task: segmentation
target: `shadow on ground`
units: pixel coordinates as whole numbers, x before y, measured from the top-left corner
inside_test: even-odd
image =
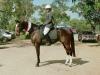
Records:
[[[4,66],[0,64],[0,67],[2,67]]]
[[[49,60],[51,61],[40,62],[43,64],[39,66],[46,66],[47,65],[59,63],[64,64],[65,62],[65,60]],[[75,58],[74,60],[73,58],[73,63],[75,65],[71,65],[73,66],[82,65],[90,62],[88,61],[82,60],[82,58]]]
[[[4,47],[0,47],[0,49],[6,49],[10,47],[8,47],[2,46]]]
[[[13,44],[12,42],[1,43],[0,41],[0,45],[2,45]]]
[[[92,45],[87,45],[90,47],[96,47],[100,46],[100,43]]]

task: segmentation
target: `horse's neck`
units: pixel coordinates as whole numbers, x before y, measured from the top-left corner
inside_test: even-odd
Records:
[[[25,30],[29,29],[28,28],[28,23],[26,22],[22,22],[23,27],[24,25]]]

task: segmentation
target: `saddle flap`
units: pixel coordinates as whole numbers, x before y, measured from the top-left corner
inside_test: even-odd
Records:
[[[57,31],[58,30],[55,29],[51,30],[48,34],[51,40],[53,40],[57,39]]]

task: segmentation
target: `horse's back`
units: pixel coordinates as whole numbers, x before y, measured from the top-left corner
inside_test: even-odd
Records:
[[[60,38],[65,37],[63,38],[67,38],[71,37],[72,31],[70,29],[66,28],[62,29],[58,29],[58,34]]]

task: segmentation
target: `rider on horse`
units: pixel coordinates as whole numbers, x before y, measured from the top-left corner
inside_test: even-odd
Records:
[[[49,45],[51,44],[51,40],[49,36],[48,35],[48,34],[52,27],[53,29],[54,25],[53,27],[54,23],[54,18],[53,17],[51,5],[46,5],[45,8],[46,12],[46,16],[44,24],[45,26],[43,33],[46,38],[48,42],[48,46]]]

